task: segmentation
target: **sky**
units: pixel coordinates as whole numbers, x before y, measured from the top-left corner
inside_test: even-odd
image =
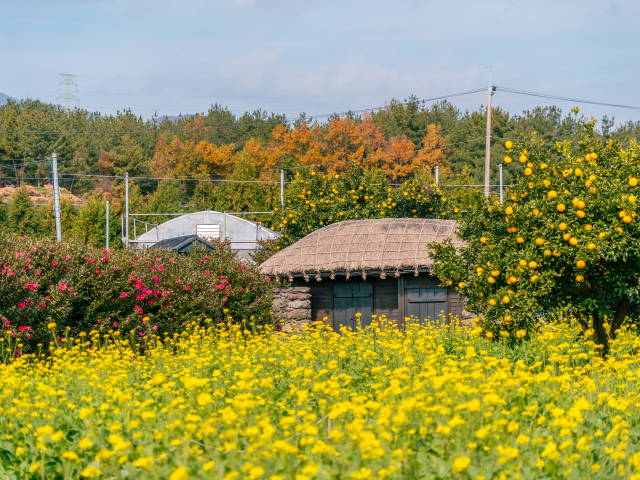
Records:
[[[4,19],[0,31],[0,92],[16,98],[36,98],[56,104],[62,92],[60,73],[75,75],[77,106],[110,115],[128,108],[140,116],[191,114],[205,111],[215,102],[238,114],[261,109],[295,118],[302,112],[316,116],[382,107],[391,99],[405,100],[410,94],[424,100],[488,87],[490,67],[492,84],[498,87],[492,104],[516,115],[540,105],[558,105],[566,115],[576,104],[587,117],[615,117],[616,123],[640,120],[640,110],[588,105],[523,96],[501,91],[501,87],[587,100],[640,107],[640,69],[635,20],[640,17],[640,2],[599,0],[563,1],[535,1],[497,0],[476,1],[366,0],[307,2],[286,0],[37,0],[0,1]],[[487,90],[450,99],[460,110],[474,110],[487,103]]]

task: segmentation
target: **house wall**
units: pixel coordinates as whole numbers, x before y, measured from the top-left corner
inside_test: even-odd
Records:
[[[365,281],[360,277],[353,277],[347,281],[342,276],[333,280],[324,278],[319,282],[312,278],[309,282],[299,279],[294,279],[293,287],[308,287],[311,295],[311,322],[323,321],[329,326],[333,328],[334,324],[334,285],[340,283],[360,283],[365,282],[373,285],[373,311],[379,317],[384,315],[388,320],[401,321],[398,323],[403,324],[403,316],[406,309],[406,297],[404,293],[409,288],[439,288],[440,283],[438,279],[425,273],[416,277],[412,274],[404,275],[400,278],[390,277],[384,279],[369,276]],[[453,290],[449,290],[447,296],[449,314],[460,315],[463,309],[463,304],[460,300],[459,295]]]

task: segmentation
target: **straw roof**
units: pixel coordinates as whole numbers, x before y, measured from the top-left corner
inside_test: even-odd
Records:
[[[352,220],[336,223],[317,230],[272,256],[260,266],[262,273],[272,277],[286,277],[291,278],[301,276],[308,280],[312,275],[319,279],[324,276],[347,275],[380,275],[383,279],[388,273],[397,276],[404,271],[430,271],[433,265],[427,249],[427,244],[451,238],[454,246],[458,247],[464,244],[455,234],[456,222],[451,220],[412,218],[391,218],[387,219]]]

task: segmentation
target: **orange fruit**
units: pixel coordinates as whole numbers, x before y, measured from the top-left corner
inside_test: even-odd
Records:
[[[506,338],[510,335],[508,331],[502,330],[501,332],[500,330],[500,335]]]
[[[532,169],[530,168],[526,168],[524,171],[525,175],[528,176],[532,175]]]
[[[504,304],[508,304],[510,302],[510,298],[508,296],[504,296],[502,299],[502,303]]]
[[[538,216],[540,213],[541,212],[537,209],[534,209],[532,213],[533,213],[534,216]]]
[[[636,196],[632,195],[631,194],[628,198],[629,202],[631,203],[635,203],[637,199]]]
[[[487,239],[486,237],[482,237],[481,236],[480,241],[482,244],[486,244],[487,243]]]
[[[506,141],[505,144],[506,149],[511,149],[513,146],[513,142],[511,141]]]
[[[486,336],[487,339],[492,339],[493,337],[493,333],[491,332],[487,332],[485,336]]]
[[[517,243],[521,244],[525,241],[523,237],[517,237]],[[630,219],[629,221],[631,221]],[[627,223],[629,223],[628,221]]]
[[[507,207],[505,210],[506,215],[512,215],[513,213],[513,208],[511,207]]]
[[[536,283],[539,277],[537,276],[539,275],[532,275],[530,279],[531,283]]]
[[[566,206],[563,204],[558,204],[557,207],[558,212],[564,212],[566,210]]]
[[[582,209],[586,206],[585,202],[584,202],[580,200],[577,203],[577,208]]]
[[[463,288],[465,285],[465,283],[464,282],[460,282],[458,285],[459,288]]]
[[[591,160],[596,160],[598,157],[597,153],[593,152],[592,154],[591,152]]]
[[[566,223],[562,222],[561,224],[560,222],[559,229],[563,231],[567,229],[567,227],[568,227]]]
[[[637,186],[638,184],[638,179],[634,177],[633,177],[629,179],[629,185],[633,187]]]
[[[572,201],[572,205],[577,208],[578,206],[579,199],[578,198],[574,198]]]
[[[491,275],[494,277],[498,277],[500,274],[501,273],[497,270],[492,270]]]
[[[523,267],[527,265],[526,259],[525,261],[524,259],[519,261],[519,265]]]
[[[580,168],[576,168],[574,172],[575,176],[580,177],[582,174],[583,173],[581,169]]]
[[[528,265],[530,269],[536,269],[538,265],[536,264],[538,263],[534,261],[530,261]]]
[[[606,233],[605,232],[601,232],[599,235],[599,238],[602,239],[606,236]]]
[[[589,243],[587,246],[588,249],[590,250],[594,250],[596,247],[597,246],[593,243]]]
[[[509,278],[509,282],[512,284],[517,282],[517,278],[513,276],[510,276]]]
[[[629,224],[627,223],[631,223],[632,219],[632,217],[628,215],[627,215],[623,217],[623,222]]]
[[[541,169],[545,169],[549,166],[545,163],[542,163],[540,166]]]
[[[488,276],[487,282],[491,284],[495,284],[496,282],[495,278],[490,276],[489,278]]]
[[[544,251],[543,255],[546,257],[550,257],[552,254],[552,252],[548,249]]]
[[[619,212],[619,217],[622,218],[627,215],[626,211],[622,210],[624,211]]]
[[[558,257],[560,256],[560,252],[556,250],[553,251],[553,256]]]
[[[553,190],[552,190],[548,192],[548,197],[551,198],[556,198],[557,196],[557,192]]]
[[[578,260],[576,264],[577,268],[581,269],[585,268],[586,264],[585,261],[581,260]]]
[[[451,286],[453,282],[450,280],[449,280],[445,282],[447,286]]]
[[[575,237],[574,237],[569,240],[570,245],[575,246],[577,246],[579,242],[578,241]]]
[[[522,154],[519,159],[520,163],[526,163],[527,159],[526,155]]]
[[[584,277],[581,275],[577,275],[576,277],[576,281],[578,282],[582,282],[584,281]]]
[[[496,301],[494,299],[490,299],[488,303],[493,306],[497,305],[496,304]]]
[[[505,156],[504,158],[504,162],[508,164],[512,163],[512,158],[509,156]]]
[[[536,245],[541,246],[543,246],[545,242],[544,239],[540,238],[537,238],[535,241]]]
[[[576,214],[577,214],[577,216],[581,219],[585,217],[586,215],[584,211],[582,210],[578,210]]]
[[[477,269],[476,267],[476,271],[478,275],[482,274],[484,270],[482,267],[478,267]]]
[[[571,236],[571,234],[569,233],[567,233],[563,235],[563,240],[567,241],[570,240]]]

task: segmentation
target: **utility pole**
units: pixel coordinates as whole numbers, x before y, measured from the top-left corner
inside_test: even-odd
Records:
[[[280,194],[281,206],[284,207],[284,170],[280,170]]]
[[[109,247],[109,202],[107,199],[106,204],[106,248],[108,251]]]
[[[129,248],[129,176],[127,171],[125,174],[125,246]]]
[[[65,99],[65,109],[68,113],[71,109],[72,103],[74,101],[79,101],[79,99],[72,94],[72,87],[75,87],[74,91],[77,91],[77,85],[74,81],[75,75],[65,74],[59,74],[64,78],[60,84],[65,86],[65,93],[62,95],[57,97],[57,99]]]
[[[53,187],[54,207],[54,211],[56,234],[57,242],[61,242],[61,234],[60,211],[60,204],[59,191],[58,180],[57,161],[57,157],[56,153],[52,153],[52,165]]]
[[[491,138],[491,100],[492,96],[495,91],[495,87],[491,87],[491,67],[489,67],[490,71],[490,83],[488,91],[487,123],[486,132],[486,142],[485,165],[485,171],[484,194],[487,198],[490,193],[490,160]]]
[[[435,170],[435,179],[436,187],[438,186],[439,182],[439,167],[440,166],[436,165]]]
[[[502,206],[503,202],[503,168],[502,164],[499,164],[499,195],[500,203]]]

